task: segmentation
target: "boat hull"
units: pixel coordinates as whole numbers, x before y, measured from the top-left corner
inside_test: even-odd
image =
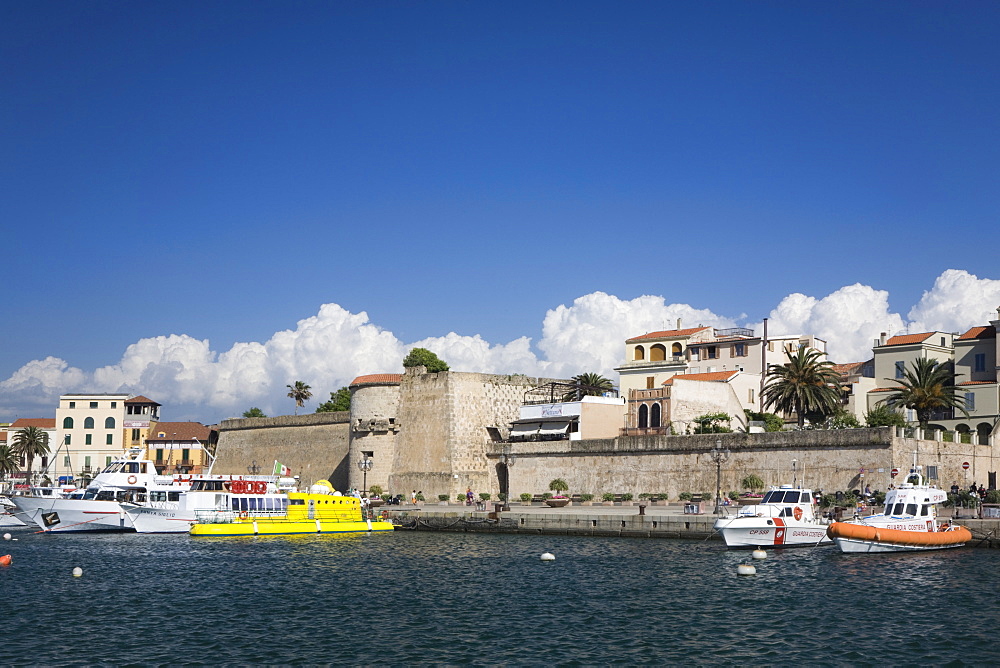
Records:
[[[847,553],[908,552],[946,549],[960,547],[972,540],[972,533],[965,527],[953,527],[945,531],[908,531],[847,522],[837,522],[828,527],[827,533],[841,551]]]
[[[380,531],[393,531],[393,523],[381,521],[348,521],[315,519],[294,521],[268,518],[261,518],[255,521],[251,519],[241,520],[225,523],[204,523],[194,524],[189,531],[192,536],[243,536],[266,535],[308,534],[353,533]]]
[[[45,532],[55,533],[70,532],[106,532],[113,531],[130,532],[134,530],[131,524],[119,503],[112,501],[30,497],[14,497],[12,500],[18,508],[19,515],[23,520],[32,522]]]
[[[772,547],[809,547],[831,543],[831,539],[827,536],[826,527],[812,523],[795,523],[778,518],[770,519],[751,517],[739,517],[727,520],[723,518],[716,522],[715,527],[728,547],[739,548]],[[769,520],[772,524],[766,524]]]

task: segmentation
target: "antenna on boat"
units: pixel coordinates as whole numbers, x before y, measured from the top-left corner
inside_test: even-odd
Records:
[[[204,447],[201,443],[196,437],[192,437],[192,441],[198,445],[198,447],[202,449],[209,461],[208,471],[206,475],[212,475],[213,468],[216,461],[216,457],[209,449]]]

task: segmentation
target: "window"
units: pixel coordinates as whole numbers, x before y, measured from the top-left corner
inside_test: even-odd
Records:
[[[140,431],[139,429],[132,429],[131,432],[131,440],[134,441],[139,441],[141,436]]]
[[[645,359],[645,352],[643,346],[640,345],[635,347],[634,354],[634,360],[638,361]]]
[[[655,377],[647,377],[646,380],[646,389],[654,389],[655,387]]]
[[[940,343],[941,347],[946,347],[946,339],[945,337],[941,337],[940,339]]]
[[[85,445],[92,445],[92,435],[90,434],[86,434],[85,437]]]
[[[73,418],[69,417],[65,417],[63,421],[63,429],[71,429],[74,427],[74,423]]]
[[[104,424],[105,429],[114,429],[115,427],[115,419],[112,417],[108,417],[105,421],[105,426]]]
[[[69,404],[69,408],[71,408],[71,409],[76,407],[76,402],[74,401],[70,401]]]
[[[107,434],[106,437],[106,445],[113,445],[113,434]]]
[[[662,344],[656,344],[651,347],[650,353],[650,361],[664,361],[666,358],[666,347]]]
[[[735,343],[733,349],[734,347],[733,355],[736,357],[740,357],[747,356],[746,348],[746,344],[742,343]]]
[[[927,477],[930,480],[938,480],[938,466],[934,465],[930,465],[926,467]]]
[[[70,468],[71,464],[70,457],[71,456],[68,455],[64,456],[63,465],[64,468]]]
[[[157,461],[162,461],[163,459],[163,454],[164,450],[162,449],[156,449],[156,455],[155,457]]]
[[[639,408],[638,413],[638,428],[646,428],[648,425],[648,408],[645,404],[641,404]]]
[[[85,468],[90,468],[91,466],[91,456],[85,456],[84,460],[85,458],[84,464]]]
[[[110,466],[112,459],[111,455],[106,457],[106,462],[105,467]]]
[[[749,387],[748,392],[748,403],[752,404],[755,403],[755,389]]]
[[[91,417],[87,417],[84,421],[84,429],[93,429],[95,424],[95,420]]]
[[[710,346],[706,348],[707,359],[717,359],[717,350],[716,346]]]
[[[969,392],[964,395],[965,402],[965,406],[966,410],[975,410],[975,393]]]
[[[117,406],[117,402],[111,402],[111,408],[116,408]]]
[[[182,458],[181,456],[182,461],[189,461],[190,459],[190,450],[188,449],[182,449]]]
[[[98,408],[98,402],[94,401],[91,401],[89,405],[91,409],[95,409]]]
[[[897,361],[895,364],[895,378],[900,379],[904,378],[905,372],[905,362],[901,361]]]
[[[71,444],[71,435],[67,434],[66,436],[65,434],[65,445],[67,445],[67,446]]]
[[[650,427],[661,427],[661,408],[659,404],[653,404],[651,412],[650,423]]]
[[[975,354],[974,371],[978,372],[985,371],[986,363],[986,357],[985,353],[979,353]]]

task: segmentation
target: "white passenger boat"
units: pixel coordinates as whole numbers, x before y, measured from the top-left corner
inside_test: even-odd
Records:
[[[0,496],[0,527],[10,527],[25,526],[25,523],[18,518],[16,514],[16,508],[13,503],[5,496]]]
[[[287,492],[295,490],[295,479],[272,476],[250,476],[207,475],[192,477],[190,488],[175,499],[167,499],[160,493],[151,493],[146,503],[122,502],[122,507],[132,526],[138,533],[188,533],[192,525],[207,515],[225,515],[232,518],[245,517],[263,517],[284,512],[287,505]]]
[[[948,522],[938,522],[936,506],[948,499],[945,490],[924,484],[921,467],[914,465],[907,478],[898,488],[887,490],[884,513],[831,524],[828,528],[828,534],[843,553],[901,552],[923,551],[960,547],[972,539],[972,534],[967,528]]]
[[[67,495],[47,494],[38,488],[33,488],[30,495],[13,497],[12,501],[18,509],[18,516],[27,522],[32,522],[46,532],[128,531],[135,530],[122,506],[123,502],[145,503],[152,495],[175,501],[190,487],[190,476],[157,476],[153,461],[137,459],[138,450],[130,454],[114,460],[90,482],[86,489],[75,491]]]
[[[722,536],[728,547],[773,547],[812,546],[831,543],[826,533],[826,525],[815,511],[816,506],[811,490],[791,485],[785,485],[778,488],[773,486],[757,504],[740,507],[735,515],[719,518],[713,526]]]

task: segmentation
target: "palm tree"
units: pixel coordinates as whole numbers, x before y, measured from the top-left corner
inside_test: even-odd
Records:
[[[954,383],[954,376],[950,363],[939,363],[936,359],[918,358],[912,362],[912,368],[904,368],[904,379],[888,379],[900,386],[888,397],[880,401],[891,408],[903,407],[915,410],[918,422],[921,428],[926,428],[934,411],[951,409],[960,410],[967,418],[969,414],[965,408],[964,397],[960,396]]]
[[[0,477],[7,477],[19,470],[19,457],[7,443],[0,443]]]
[[[304,402],[309,399],[312,395],[310,386],[301,381],[295,381],[294,385],[287,385],[290,391],[288,392],[287,396],[295,401],[296,405],[295,413],[297,416],[297,409],[304,406]]]
[[[771,367],[766,374],[767,384],[762,393],[761,398],[765,407],[772,407],[787,414],[792,412],[796,413],[798,426],[803,428],[807,413],[825,416],[834,414],[841,404],[841,398],[839,386],[841,376],[833,368],[833,363],[819,360],[823,353],[817,350],[803,346],[799,348],[795,354],[786,350],[788,361],[784,364]]]
[[[49,454],[49,434],[38,427],[31,426],[19,430],[15,433],[13,441],[13,450],[16,455],[26,459],[26,483],[31,485],[31,471],[33,460],[36,456],[40,458]]]
[[[582,396],[600,396],[609,391],[615,389],[612,381],[597,373],[582,373],[571,378],[575,385],[574,389],[567,392],[563,395],[563,401],[579,401]]]

